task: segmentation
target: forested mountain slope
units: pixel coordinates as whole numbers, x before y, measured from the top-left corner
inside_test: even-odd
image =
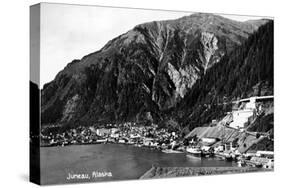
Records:
[[[205,123],[209,123],[212,119],[216,119],[223,116],[225,112],[231,110],[231,102],[240,98],[245,98],[255,96],[273,95],[273,31],[273,21],[269,21],[268,23],[260,27],[257,32],[250,36],[248,40],[230,54],[222,58],[221,61],[208,70],[204,76],[196,82],[192,88],[178,106],[174,114],[178,117],[177,121],[180,122],[183,127],[188,126],[191,130],[195,127],[204,125]]]

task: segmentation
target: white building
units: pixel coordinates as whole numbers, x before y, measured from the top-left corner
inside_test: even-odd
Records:
[[[109,135],[111,131],[108,129],[103,128],[99,129],[96,129],[96,134],[99,136],[104,136]]]
[[[201,138],[201,141],[204,143],[211,144],[213,144],[218,141],[217,140],[216,138],[208,137],[203,137],[205,138]]]
[[[256,97],[250,97],[252,98],[244,99],[243,99],[238,102],[247,102],[244,107],[243,109],[235,111],[232,112],[232,117],[233,121],[228,125],[231,127],[237,129],[242,129],[249,123],[250,119],[256,115]]]
[[[255,110],[246,109],[244,110],[239,110],[232,112],[233,121],[228,125],[231,127],[237,129],[244,128],[247,124],[249,121],[249,119],[255,115]]]

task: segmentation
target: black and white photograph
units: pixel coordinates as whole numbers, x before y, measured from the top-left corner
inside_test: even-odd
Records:
[[[269,173],[274,171],[274,25],[274,18],[269,16],[251,16],[228,14],[116,7],[49,3],[30,5],[30,181],[40,185],[151,179],[246,173]]]

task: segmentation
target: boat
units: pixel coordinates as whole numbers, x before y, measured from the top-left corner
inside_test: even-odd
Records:
[[[233,156],[230,154],[225,154],[225,157],[224,157],[226,161],[233,161]]]
[[[201,154],[202,157],[213,157],[214,155],[214,153],[210,151],[205,151],[203,150]]]
[[[100,139],[96,140],[96,143],[104,143],[108,140],[104,139]]]
[[[227,161],[233,161],[233,156],[231,154],[224,152],[217,152],[215,155],[215,156]]]
[[[213,148],[212,148],[208,146],[203,146],[199,149],[201,149],[201,156],[204,157],[213,157],[214,153],[213,152]]]
[[[164,149],[166,150],[162,150],[162,152],[167,153],[182,153],[184,152],[180,151],[169,149]]]
[[[200,148],[201,147],[187,147],[186,152],[193,155],[200,156],[201,156],[202,152]]]

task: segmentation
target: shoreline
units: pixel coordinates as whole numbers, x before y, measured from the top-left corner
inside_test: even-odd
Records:
[[[68,144],[61,146],[63,145],[40,145],[40,148],[57,147],[65,147],[69,146],[82,145],[98,145],[102,144],[107,145],[107,144],[122,145],[127,145],[132,146],[138,148],[148,148],[153,150],[162,151],[162,148],[158,148],[153,146],[148,146],[144,145],[140,146],[135,146],[135,144],[122,143],[112,142],[95,142],[91,143],[82,143]],[[177,151],[176,149],[175,151]]]
[[[211,175],[232,174],[244,173],[259,172],[272,172],[275,170],[273,169],[269,170],[269,169],[258,168],[252,167],[157,167],[153,166],[153,167],[143,174],[139,179],[155,179],[162,178],[177,177],[194,176]]]

